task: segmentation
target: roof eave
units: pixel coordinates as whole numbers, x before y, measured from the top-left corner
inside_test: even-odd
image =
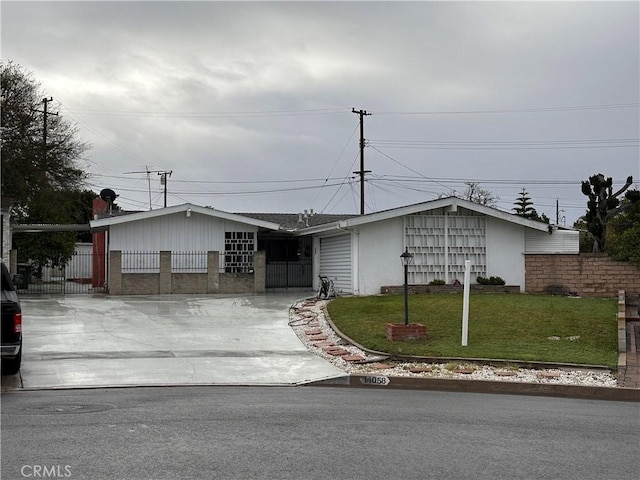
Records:
[[[190,211],[212,217],[233,221],[271,230],[280,230],[280,225],[275,223],[260,220],[206,207],[190,204],[184,204],[143,212],[133,213],[129,215],[123,215],[93,220],[90,223],[92,229],[97,229],[106,228],[110,226],[155,218],[162,216]]]

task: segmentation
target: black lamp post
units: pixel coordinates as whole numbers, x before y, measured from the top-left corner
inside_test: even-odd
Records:
[[[406,247],[404,251],[400,256],[404,269],[404,300],[405,312],[404,316],[405,322],[405,326],[409,326],[408,311],[408,267],[412,262],[413,258],[412,254],[408,252],[408,247]]]

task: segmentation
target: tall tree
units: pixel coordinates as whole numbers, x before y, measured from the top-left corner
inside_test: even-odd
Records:
[[[520,192],[518,197],[514,203],[515,207],[511,209],[517,214],[515,215],[526,217],[533,211],[534,211],[533,204],[529,195],[525,188],[522,188],[521,192]]]
[[[612,177],[606,177],[600,173],[589,177],[588,181],[583,181],[581,185],[582,193],[588,197],[587,207],[587,211],[584,217],[587,229],[594,236],[594,241],[593,252],[606,252],[607,227],[610,220],[631,206],[634,202],[629,202],[621,203],[619,197],[633,184],[633,179],[630,175],[626,180],[625,185],[615,192],[613,192],[613,181]]]
[[[515,207],[511,209],[516,213],[516,215],[526,218],[546,223],[550,222],[549,218],[545,214],[539,215],[536,210],[533,206],[534,204],[525,188],[523,188],[518,197],[514,203]]]
[[[464,182],[467,187],[461,197],[472,202],[491,207],[495,207],[498,199],[499,201],[499,197],[493,194],[491,191],[481,188],[479,183],[473,182]]]
[[[86,175],[78,165],[81,155],[90,147],[78,139],[75,126],[45,107],[51,100],[44,95],[39,84],[35,80],[33,74],[12,62],[0,62],[1,110],[2,137],[0,141],[2,194],[13,198],[12,217],[16,223],[71,223],[75,221],[72,210],[67,209],[68,199],[81,192]],[[38,234],[39,238],[35,240],[33,235],[16,237],[19,258],[26,259],[21,253],[38,250],[38,245],[46,245],[48,250],[58,250],[59,254],[48,255],[47,264],[58,264],[68,258],[73,251],[74,235],[56,234]]]
[[[631,189],[626,192],[625,197],[621,202],[623,206],[626,206],[620,214],[611,219],[608,226],[607,233],[607,251],[613,260],[630,261],[640,265],[640,190],[636,189]]]

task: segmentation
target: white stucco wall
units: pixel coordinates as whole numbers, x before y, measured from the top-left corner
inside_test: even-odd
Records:
[[[498,276],[504,279],[507,285],[519,285],[524,292],[525,282],[524,251],[525,247],[525,229],[526,227],[500,220],[495,218],[487,217],[486,246],[487,268],[487,277],[494,276]],[[471,282],[475,282],[474,278]]]
[[[224,251],[224,233],[234,231],[250,231],[257,232],[258,227],[194,213],[188,218],[183,211],[175,214],[110,226],[109,245],[109,250],[132,251],[159,251],[163,250],[182,251]]]
[[[355,294],[366,295],[380,294],[380,287],[384,285],[403,285],[403,270],[400,259],[400,254],[404,251],[403,228],[403,219],[400,217],[360,226],[354,236],[355,250],[360,268],[357,277],[356,290]]]

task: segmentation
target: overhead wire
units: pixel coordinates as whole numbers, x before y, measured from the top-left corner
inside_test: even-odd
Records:
[[[640,108],[640,103],[635,102],[633,103],[623,103],[611,104],[589,105],[561,106],[528,108],[508,109],[498,109],[454,111],[376,111],[376,115],[464,115],[487,114],[533,113],[544,112],[574,111],[581,110],[613,109],[630,108]]]
[[[343,179],[340,186],[329,200],[325,205],[320,211],[320,213],[325,212],[331,203],[335,198],[343,185],[348,182],[351,183],[349,180],[351,179],[351,174],[352,173],[348,173]],[[349,172],[353,170],[355,164],[359,157],[359,153],[357,153],[354,158],[350,167],[349,168]],[[341,201],[344,196],[339,200]]]
[[[268,117],[289,117],[342,114],[351,112],[346,108],[335,107],[337,108],[290,110],[258,111],[220,112],[190,112],[168,111],[137,111],[90,109],[68,109],[68,111],[78,114],[82,114],[102,116],[139,117],[146,118],[245,118]]]
[[[333,165],[326,179],[325,180],[325,184],[329,180],[335,169],[341,159],[359,127],[359,125],[356,125],[352,132]],[[315,206],[315,203],[323,190],[319,190],[311,203],[312,207]]]

